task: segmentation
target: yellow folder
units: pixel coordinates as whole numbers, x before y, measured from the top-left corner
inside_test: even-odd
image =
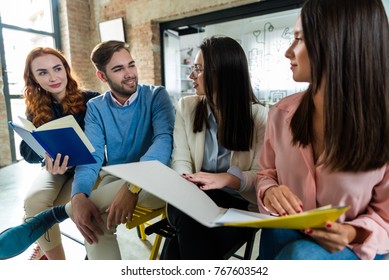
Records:
[[[345,206],[346,207],[327,207],[319,208],[308,211],[302,213],[285,216],[275,217],[266,217],[258,219],[253,218],[251,221],[247,219],[244,221],[239,220],[239,213],[237,216],[237,220],[232,222],[231,221],[223,222],[223,219],[218,220],[218,223],[222,224],[225,226],[267,228],[299,229],[318,228],[324,227],[326,222],[332,222],[337,220],[349,207]],[[239,210],[233,209],[232,211],[238,212]]]

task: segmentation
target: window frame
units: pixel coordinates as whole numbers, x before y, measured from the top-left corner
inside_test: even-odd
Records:
[[[12,95],[10,94],[8,77],[7,72],[7,62],[5,56],[5,52],[3,32],[4,29],[7,29],[15,31],[21,31],[29,33],[48,36],[53,38],[54,44],[57,49],[61,49],[60,29],[59,14],[59,5],[58,0],[50,0],[52,21],[53,27],[53,32],[49,32],[28,28],[21,27],[16,25],[12,25],[3,23],[0,14],[0,60],[2,72],[3,88],[3,95],[4,93],[6,111],[7,121],[12,121],[12,112],[11,99],[19,99],[23,97],[20,95]],[[13,129],[9,127],[9,142],[11,154],[11,161],[16,163],[17,159],[15,143],[15,135]]]

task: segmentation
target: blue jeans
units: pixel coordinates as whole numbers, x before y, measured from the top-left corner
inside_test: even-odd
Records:
[[[311,238],[305,234],[297,230],[279,229],[262,229],[261,232],[260,247],[258,259],[263,260],[357,260],[359,259],[355,253],[350,249],[346,247],[345,249],[332,253],[326,250],[318,244]],[[383,259],[384,255],[376,255],[376,260]]]

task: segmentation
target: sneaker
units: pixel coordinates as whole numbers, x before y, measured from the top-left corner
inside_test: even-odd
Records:
[[[51,227],[53,225],[59,221],[55,217],[49,222],[45,221],[49,218],[54,215],[52,208],[42,212],[36,216],[30,218],[26,218],[24,223],[14,227],[9,228],[0,233],[0,260],[14,257],[20,254],[30,247],[34,242],[48,231]],[[49,238],[47,235],[47,239],[49,242]]]
[[[48,259],[44,253],[41,249],[39,245],[37,245],[33,250],[33,252],[29,258],[29,260],[48,260]]]

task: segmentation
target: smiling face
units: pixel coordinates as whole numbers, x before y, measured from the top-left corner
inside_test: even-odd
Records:
[[[129,52],[125,49],[121,49],[113,54],[111,59],[105,68],[105,73],[98,71],[98,77],[103,81],[108,83],[110,87],[112,92],[119,101],[124,101],[128,99],[132,94],[136,92],[138,83],[138,77],[137,68],[134,60]]]
[[[195,59],[192,72],[190,73],[189,78],[193,80],[193,88],[195,89],[195,93],[198,95],[205,95],[204,76],[204,61],[203,56],[201,50],[199,50],[195,58]]]
[[[299,17],[294,27],[294,40],[290,47],[286,50],[285,56],[290,59],[291,69],[293,73],[293,79],[297,82],[311,82],[311,71],[310,62],[304,39],[301,21],[301,18]]]
[[[36,59],[32,60],[30,68],[32,73],[35,80],[40,86],[42,88],[51,94],[55,100],[59,103],[62,101],[66,94],[66,87],[68,82],[66,70],[61,60],[57,56],[50,54],[46,54],[35,58]]]

